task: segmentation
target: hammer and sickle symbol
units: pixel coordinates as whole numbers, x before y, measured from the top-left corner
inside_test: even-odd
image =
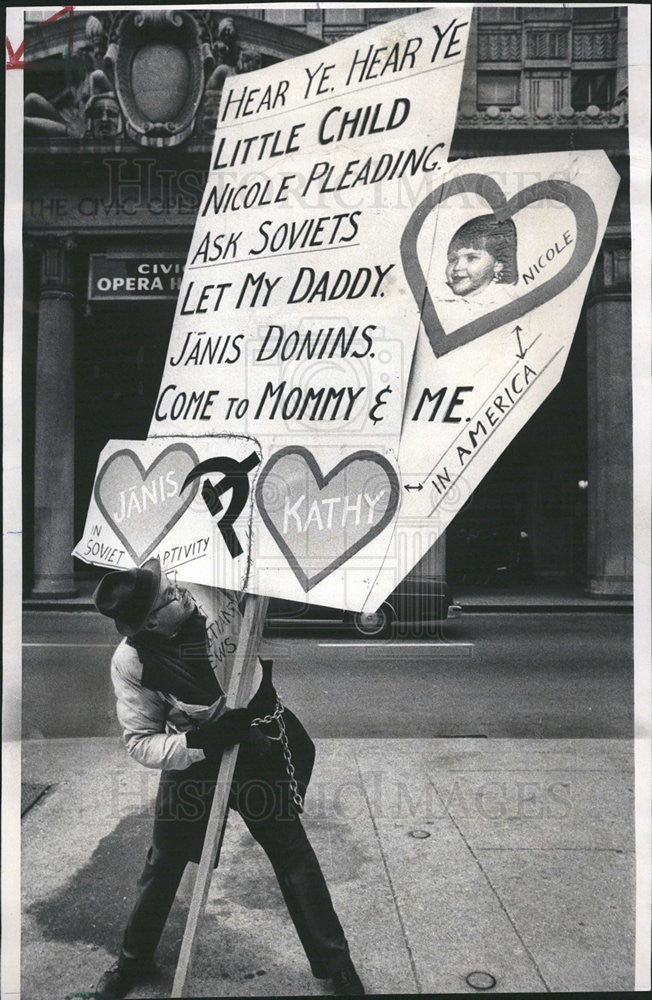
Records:
[[[181,493],[189,483],[207,473],[223,473],[223,478],[216,486],[207,478],[202,487],[202,496],[212,516],[221,512],[224,506],[220,498],[227,490],[232,490],[231,500],[225,512],[217,525],[232,558],[236,558],[242,554],[243,549],[238,539],[233,526],[246,504],[249,494],[250,487],[248,475],[260,462],[260,458],[253,452],[241,462],[228,457],[221,457],[208,459],[196,465],[186,477],[181,488]]]

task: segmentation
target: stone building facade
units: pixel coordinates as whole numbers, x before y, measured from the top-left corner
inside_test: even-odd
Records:
[[[24,178],[25,306],[23,343],[25,592],[52,597],[68,595],[95,571],[69,556],[84,520],[99,451],[108,439],[146,437],[174,314],[175,295],[204,184],[222,86],[225,78],[312,50],[386,20],[416,12],[418,7],[287,9],[272,5],[251,9],[83,12],[47,21],[28,16],[26,27]],[[451,579],[498,582],[502,573],[574,579],[601,596],[632,593],[631,327],[627,101],[627,24],[625,7],[477,7],[473,20],[451,158],[588,148],[604,148],[621,176],[621,185],[562,382],[501,458],[447,532],[447,572]],[[122,275],[124,293],[108,292]],[[127,282],[134,274],[149,276],[148,282]],[[443,572],[443,547],[436,557]]]

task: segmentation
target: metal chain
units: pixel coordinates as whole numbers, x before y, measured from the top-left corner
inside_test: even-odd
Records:
[[[261,717],[257,717],[252,720],[250,725],[270,724],[273,721],[278,721],[284,710],[284,707],[277,695],[277,700],[274,713]],[[268,737],[279,741],[280,737]]]
[[[279,730],[279,736],[267,738],[276,741],[280,741],[282,745],[282,750],[285,761],[293,803],[299,810],[303,810],[303,799],[299,792],[288,739],[283,718],[284,707],[278,695],[275,711],[271,714],[253,719],[250,725],[268,724],[276,720]]]

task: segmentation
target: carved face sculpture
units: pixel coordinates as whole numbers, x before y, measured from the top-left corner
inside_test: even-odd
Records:
[[[104,138],[118,135],[121,131],[121,117],[119,107],[116,100],[113,96],[105,94],[96,96],[93,100],[88,109],[90,132],[94,138]]]
[[[227,45],[229,45],[233,42],[235,35],[235,26],[233,20],[228,17],[220,20],[218,27],[218,39]]]
[[[237,66],[238,72],[243,73],[250,72],[259,69],[261,66],[260,54],[254,51],[242,50],[239,56]]]
[[[106,43],[103,39],[93,40],[90,52],[94,68],[99,69],[103,69],[104,63],[104,59],[106,52]]]
[[[105,32],[101,22],[96,16],[92,15],[87,20],[84,34],[86,39],[86,50],[92,62],[94,68],[99,69],[103,69],[103,62],[107,47],[107,41]]]

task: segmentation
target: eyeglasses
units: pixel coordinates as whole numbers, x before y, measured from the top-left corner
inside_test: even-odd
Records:
[[[171,595],[165,601],[153,609],[152,608],[151,614],[155,614],[172,603],[180,599],[181,595],[180,589],[176,584],[172,584],[167,590],[168,595]]]
[[[175,571],[174,580],[166,590],[166,599],[157,606],[151,609],[148,619],[151,620],[159,612],[171,604],[181,599],[182,595],[182,590],[177,584]],[[145,627],[151,627],[148,620],[148,625]]]

